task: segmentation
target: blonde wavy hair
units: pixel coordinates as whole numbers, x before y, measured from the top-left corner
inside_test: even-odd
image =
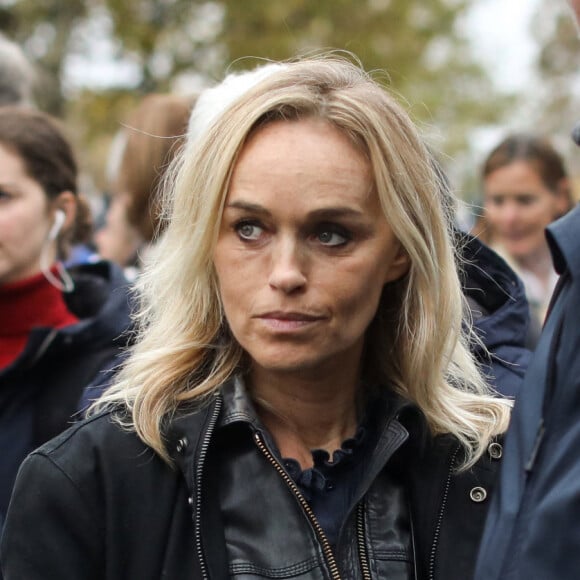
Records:
[[[388,91],[350,60],[332,55],[291,61],[248,90],[223,112],[201,138],[191,139],[169,173],[165,193],[169,219],[167,228],[137,285],[142,305],[138,317],[139,337],[116,382],[92,410],[122,403],[129,409],[128,425],[143,441],[169,462],[162,436],[162,424],[183,405],[203,403],[214,395],[227,379],[244,368],[244,353],[227,330],[212,259],[233,167],[249,135],[274,120],[323,119],[347,135],[370,162],[377,192],[386,218],[410,258],[410,270],[402,280],[386,286],[376,315],[367,332],[366,366],[369,374],[416,404],[424,414],[432,434],[453,434],[465,449],[463,469],[481,457],[491,437],[507,429],[510,402],[493,395],[482,378],[469,350],[470,332],[464,318],[464,300],[460,284],[448,210],[442,198],[441,185],[423,141],[408,115]]]

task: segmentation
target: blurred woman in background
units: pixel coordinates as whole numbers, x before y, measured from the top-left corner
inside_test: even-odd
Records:
[[[117,135],[111,150],[110,168],[112,193],[106,216],[106,224],[96,233],[95,240],[100,256],[114,261],[124,267],[128,278],[134,279],[141,268],[143,258],[154,239],[164,228],[161,219],[158,194],[165,171],[183,143],[187,129],[190,113],[195,101],[195,97],[166,94],[151,94],[144,97],[129,117],[124,127]]]
[[[484,199],[484,218],[477,228],[477,235],[503,257],[523,280],[531,310],[532,320],[529,336],[529,346],[534,346],[544,319],[549,301],[557,280],[544,232],[547,225],[567,212],[573,205],[571,189],[563,159],[546,139],[530,135],[513,135],[506,138],[491,151],[483,165],[482,176]]]
[[[29,452],[64,429],[77,409],[84,387],[99,379],[99,370],[113,366],[117,354],[126,341],[121,336],[129,324],[129,308],[125,280],[120,269],[104,261],[68,270],[62,265],[72,244],[86,239],[91,226],[88,207],[79,195],[77,183],[77,164],[71,147],[58,123],[46,114],[22,108],[4,107],[0,109],[0,450],[0,527],[5,514],[16,473],[21,462]]]

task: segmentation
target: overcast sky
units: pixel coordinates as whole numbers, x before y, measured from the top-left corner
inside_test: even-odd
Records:
[[[533,60],[537,49],[537,44],[530,35],[529,28],[531,18],[538,5],[538,0],[477,0],[467,19],[467,25],[472,37],[475,54],[484,61],[492,73],[492,77],[498,86],[511,90],[524,88],[530,80]]]

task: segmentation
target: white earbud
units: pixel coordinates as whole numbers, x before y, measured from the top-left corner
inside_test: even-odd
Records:
[[[54,265],[61,279],[54,275],[51,269],[52,265],[50,261],[52,243],[58,236],[66,220],[66,213],[61,209],[56,209],[54,217],[54,222],[48,234],[47,241],[43,246],[40,256],[40,267],[43,274],[50,284],[64,292],[72,292],[75,287],[72,279],[61,262],[57,260]]]
[[[56,209],[55,214],[54,223],[49,232],[48,237],[48,241],[54,241],[58,236],[66,220],[66,215],[64,211],[60,209]]]

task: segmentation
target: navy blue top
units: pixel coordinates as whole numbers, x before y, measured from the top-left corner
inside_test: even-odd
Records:
[[[284,466],[308,502],[330,543],[334,547],[337,543],[341,527],[351,507],[356,492],[366,471],[365,463],[368,456],[369,443],[372,438],[368,429],[360,425],[354,436],[345,440],[342,444],[340,449],[334,451],[332,459],[327,451],[318,449],[312,451],[313,467],[303,470],[295,459],[285,457],[282,461]]]

